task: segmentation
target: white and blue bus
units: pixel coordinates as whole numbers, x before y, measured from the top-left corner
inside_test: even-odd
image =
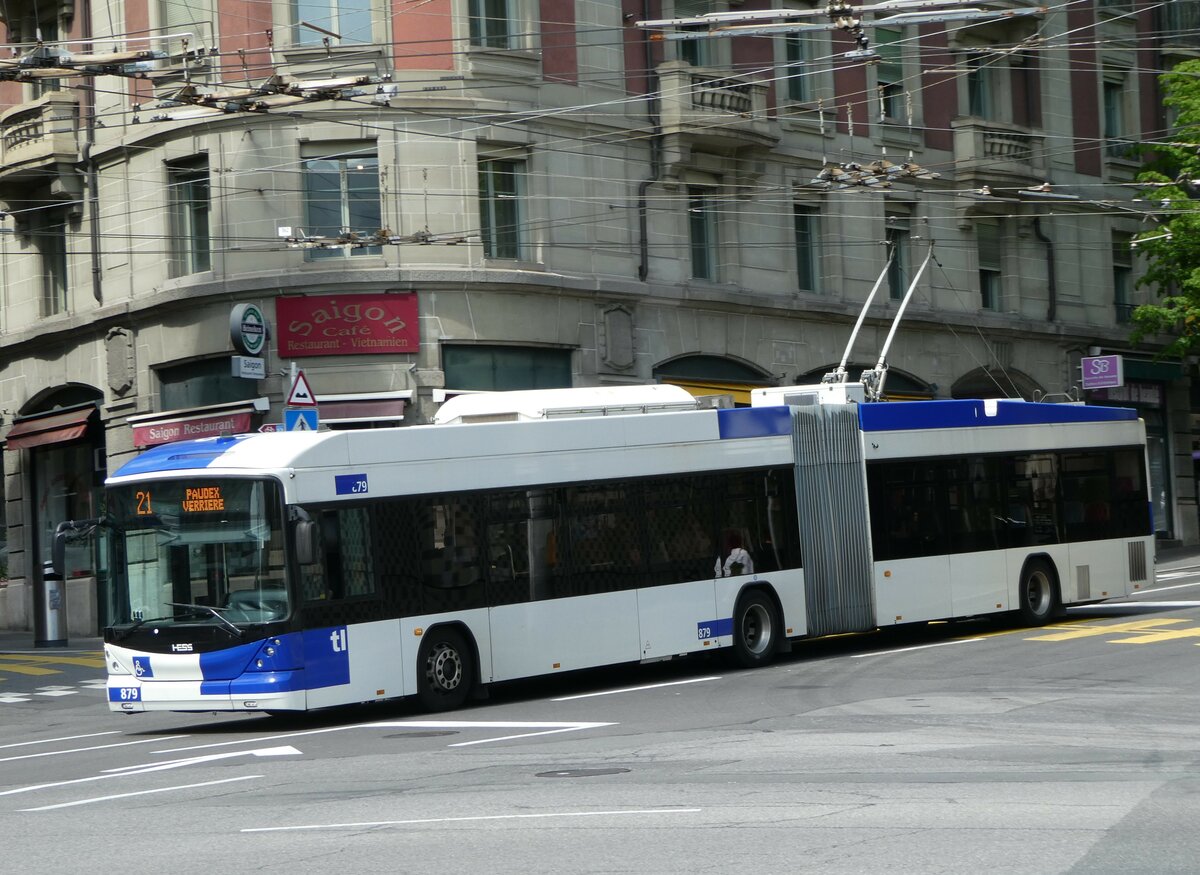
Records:
[[[621,663],[650,662],[723,648],[740,666],[764,665],[793,639],[1011,611],[1032,625],[1048,622],[1060,606],[1127,595],[1152,579],[1153,541],[1143,427],[1133,410],[1013,401],[854,402],[804,387],[758,391],[750,409],[703,409],[674,386],[626,390],[559,390],[467,396],[446,403],[436,424],[386,429],[241,435],[163,445],[133,458],[108,479],[104,528],[111,556],[103,606],[111,622],[104,632],[110,708],[116,711],[293,711],[413,696],[429,709],[453,709],[486,684]],[[84,523],[63,523],[56,546],[85,529]]]

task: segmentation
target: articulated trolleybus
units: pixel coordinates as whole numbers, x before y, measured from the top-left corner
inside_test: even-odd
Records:
[[[459,707],[483,684],[620,663],[649,662],[723,648],[741,666],[764,665],[792,639],[949,618],[1015,611],[1030,624],[1047,623],[1061,605],[1128,595],[1151,579],[1153,544],[1143,426],[1132,410],[1003,400],[863,403],[859,383],[757,390],[750,409],[703,408],[677,387],[657,386],[485,394],[451,399],[431,425],[375,430],[257,434],[182,442],[154,448],[126,463],[107,482],[107,513],[101,521],[63,523],[55,547],[98,525],[106,530],[110,554],[105,645],[111,710],[294,711],[414,695],[430,710]]]

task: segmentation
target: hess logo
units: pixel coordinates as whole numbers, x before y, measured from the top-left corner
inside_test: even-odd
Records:
[[[344,628],[331,631],[330,638],[333,652],[339,653],[348,651],[348,643],[347,630]]]

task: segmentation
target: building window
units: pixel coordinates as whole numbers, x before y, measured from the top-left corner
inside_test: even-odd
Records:
[[[890,261],[887,278],[890,299],[899,301],[903,299],[907,291],[909,272],[909,229],[907,216],[887,216],[885,230],[886,256]]]
[[[308,159],[304,161],[306,205],[305,234],[312,236],[334,238],[350,233],[368,237],[378,232],[382,226],[380,200],[378,158],[374,155],[354,155]],[[381,247],[344,247],[308,250],[311,258],[324,258],[381,254]]]
[[[484,157],[478,164],[481,234],[485,257],[490,258],[520,260],[523,253],[523,212],[525,180],[525,161]]]
[[[1107,75],[1103,82],[1103,129],[1106,153],[1109,157],[1121,158],[1130,157],[1132,145],[1129,139],[1126,124],[1126,77],[1122,76]]]
[[[698,279],[717,280],[717,215],[711,191],[701,188],[688,188],[688,221],[691,269],[692,276]]]
[[[164,411],[185,409],[248,400],[258,396],[257,381],[231,376],[229,356],[210,359],[163,367],[156,370],[159,382],[160,398],[160,409]]]
[[[806,67],[809,56],[808,42],[805,37],[795,34],[789,34],[784,38],[786,64],[785,75],[788,100],[794,103],[806,103],[812,101],[811,71]]]
[[[819,244],[819,214],[816,208],[803,205],[795,205],[794,213],[795,242],[799,290],[807,292],[819,292],[819,254],[817,248]]]
[[[966,78],[968,97],[968,115],[983,119],[993,119],[995,110],[994,79],[995,72],[992,62],[985,57],[977,56],[968,59],[968,70]]]
[[[981,308],[991,310],[999,310],[1001,306],[1002,266],[1002,237],[999,222],[988,220],[981,220],[975,225],[981,300]]]
[[[65,211],[60,208],[43,208],[34,213],[30,222],[30,231],[41,260],[42,290],[40,312],[43,317],[64,313],[67,308],[68,282],[67,233],[67,220]]]
[[[895,120],[902,118],[904,114],[904,74],[901,48],[902,33],[899,29],[885,28],[876,28],[874,32],[875,50],[879,58],[876,68],[878,96],[882,119]]]
[[[513,29],[510,23],[509,0],[469,0],[470,45],[498,49],[508,49],[512,47]]]
[[[1125,324],[1130,322],[1134,306],[1132,302],[1133,260],[1130,234],[1119,232],[1112,232],[1112,269],[1115,313],[1116,323]]]
[[[41,20],[37,27],[38,33],[38,41],[51,47],[59,41],[59,27],[57,17]],[[32,95],[35,99],[49,93],[61,90],[63,82],[56,78],[33,78],[32,83]],[[35,4],[34,9],[38,9]]]
[[[716,65],[714,56],[716,40],[702,37],[698,39],[677,41],[678,60],[695,66],[707,67]],[[696,17],[714,11],[714,4],[709,0],[678,0],[675,4],[675,16],[682,18]],[[679,28],[683,30],[689,29],[703,32],[708,32],[708,26],[698,26],[693,28]]]
[[[372,27],[371,0],[292,0],[295,19],[295,44],[302,46],[321,46],[328,38],[334,45],[372,43]]]
[[[173,277],[206,271],[211,268],[210,237],[210,186],[207,160],[177,165],[168,165],[167,170],[171,232],[171,268]]]
[[[526,389],[569,388],[572,384],[571,349],[510,347],[482,345],[448,345],[442,347],[442,363],[446,388],[454,390],[494,391]]]

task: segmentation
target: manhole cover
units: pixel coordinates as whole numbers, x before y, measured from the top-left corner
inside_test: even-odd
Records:
[[[566,769],[537,773],[535,777],[546,778],[574,778],[600,776],[628,773],[631,769],[621,768],[599,768],[595,769]]]

